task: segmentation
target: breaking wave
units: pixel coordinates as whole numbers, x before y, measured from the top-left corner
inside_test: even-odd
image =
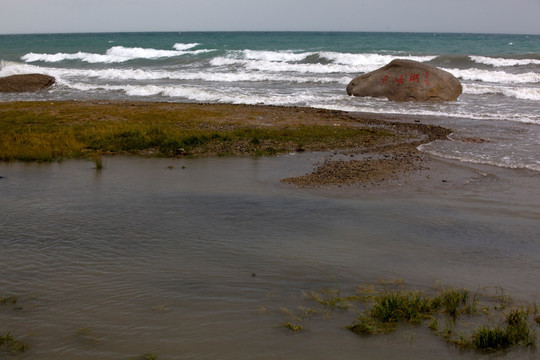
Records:
[[[473,94],[477,95],[490,94],[498,94],[519,99],[536,101],[540,101],[540,88],[528,87],[516,87],[489,85],[469,84],[465,84],[463,92],[466,94]]]
[[[465,80],[505,84],[525,84],[529,83],[531,84],[540,83],[540,74],[533,72],[514,74],[503,71],[493,71],[473,68],[471,69],[444,69],[458,78]]]
[[[477,63],[482,64],[489,65],[495,67],[512,67],[517,66],[536,65],[540,65],[540,59],[523,59],[501,58],[497,58],[481,56],[470,56],[471,60]]]
[[[107,50],[105,54],[100,54],[83,52],[71,53],[57,53],[53,54],[39,53],[29,53],[20,58],[27,63],[42,61],[43,62],[54,63],[69,60],[77,60],[89,63],[120,63],[136,59],[156,59],[180,56],[188,54],[193,55],[213,51],[208,49],[188,50],[200,44],[194,43],[190,44],[174,44],[174,50],[161,50],[149,48],[131,47],[115,46]]]

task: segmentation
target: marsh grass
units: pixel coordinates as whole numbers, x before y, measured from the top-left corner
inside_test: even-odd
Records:
[[[349,309],[351,306],[351,301],[357,300],[357,296],[343,297],[341,296],[339,290],[335,289],[321,289],[318,291],[313,291],[306,293],[304,293],[304,297],[310,298],[318,303],[323,306],[334,309]]]
[[[538,309],[535,303],[522,308],[508,308],[513,301],[498,288],[495,295],[455,288],[440,289],[433,294],[407,289],[400,283],[380,283],[357,287],[355,296],[343,296],[339,290],[326,289],[304,293],[304,299],[315,302],[320,308],[302,307],[303,315],[290,314],[295,320],[295,325],[312,318],[312,314],[321,313],[327,318],[332,310],[356,310],[357,316],[353,323],[345,328],[356,334],[364,336],[394,332],[401,323],[416,326],[424,326],[447,343],[463,350],[472,349],[480,351],[499,351],[515,346],[535,346],[537,339],[536,327],[538,322]],[[309,309],[309,314],[304,309]]]
[[[536,342],[536,330],[528,322],[529,312],[518,309],[514,309],[505,315],[505,324],[492,327],[482,326],[472,333],[472,343],[476,349],[487,351],[496,351],[519,345],[526,346],[533,346]]]
[[[285,321],[281,326],[285,328],[294,332],[299,332],[303,330],[303,328],[302,326],[297,324],[290,321]]]
[[[7,352],[13,355],[16,355],[26,351],[28,348],[27,344],[16,339],[8,332],[4,335],[0,335],[0,350]]]
[[[104,165],[102,157],[98,154],[94,154],[92,157],[93,162],[94,161],[96,171],[97,170],[102,170],[104,167]]]
[[[284,116],[298,116],[301,121],[308,122],[312,116],[315,123],[309,125],[263,126],[251,124],[249,120],[279,113],[277,109],[270,109],[254,107],[215,106],[191,104],[179,105],[113,103],[109,104],[62,102],[52,104],[45,102],[0,103],[0,161],[55,161],[72,158],[94,159],[95,154],[133,154],[162,157],[201,155],[271,155],[298,150],[323,150],[333,148],[347,148],[360,146],[377,138],[394,136],[384,129],[359,128],[353,121],[349,126],[334,126],[326,123],[326,113],[313,110],[311,114],[300,112],[292,113],[284,112]],[[279,118],[276,122],[288,120]]]
[[[10,332],[6,332],[6,335],[0,335],[0,350],[15,355],[25,352],[28,348],[27,344],[14,338]],[[0,297],[0,304],[5,305],[14,305],[18,303],[18,298],[12,294],[8,296],[4,296]]]
[[[347,328],[356,334],[371,334],[384,333],[394,331],[399,322],[407,322],[414,325],[419,325],[422,321],[431,317],[438,309],[440,305],[438,298],[432,299],[417,291],[392,291],[376,297],[373,305],[360,316],[354,324]]]
[[[9,304],[13,305],[17,303],[18,299],[17,297],[13,295],[9,295],[9,296],[0,297],[0,304]]]
[[[447,314],[455,318],[457,316],[461,314],[467,314],[471,315],[476,313],[477,311],[478,302],[476,293],[471,300],[470,295],[470,291],[466,289],[446,289],[441,292],[438,296],[434,298],[434,302],[443,308],[443,311]]]

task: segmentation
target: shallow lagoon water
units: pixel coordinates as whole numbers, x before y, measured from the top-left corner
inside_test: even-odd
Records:
[[[356,286],[381,280],[403,279],[409,288],[428,289],[437,284],[474,289],[501,288],[518,300],[529,302],[540,300],[540,194],[538,172],[448,163],[428,180],[365,189],[301,190],[279,182],[281,178],[306,173],[319,155],[304,154],[260,158],[147,159],[132,157],[105,158],[105,168],[98,172],[91,161],[75,161],[47,164],[0,163],[0,205],[2,209],[0,241],[0,295],[18,295],[21,310],[0,306],[1,331],[8,330],[32,346],[20,359],[127,359],[154,352],[161,359],[319,359],[342,358],[388,359],[463,359],[492,358],[473,352],[460,352],[422,328],[403,326],[394,334],[367,338],[356,336],[344,328],[355,319],[355,312],[335,313],[328,320],[317,316],[305,324],[306,330],[295,335],[278,326],[290,318],[282,310],[308,305],[301,293],[322,288],[338,288],[344,293],[353,293]],[[495,357],[503,359],[535,358],[538,353],[517,349]]]

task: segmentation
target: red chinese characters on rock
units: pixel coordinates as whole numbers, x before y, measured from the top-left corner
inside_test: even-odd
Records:
[[[420,82],[420,74],[418,73],[411,73],[409,77],[409,83],[415,83],[419,84]],[[403,84],[405,79],[403,75],[399,75],[394,78],[393,83],[396,84]],[[429,78],[429,72],[427,71],[425,72],[424,81],[425,85],[428,86],[430,85]],[[385,75],[382,79],[382,83],[385,85],[388,84],[389,75]]]

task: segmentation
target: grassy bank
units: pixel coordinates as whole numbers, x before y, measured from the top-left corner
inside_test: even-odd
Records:
[[[95,158],[102,154],[132,154],[163,157],[195,155],[268,155],[293,151],[310,151],[343,148],[356,148],[370,146],[396,135],[382,128],[371,127],[341,113],[322,110],[279,107],[191,104],[100,102],[14,102],[0,104],[0,159],[6,161],[54,161],[72,158]]]

